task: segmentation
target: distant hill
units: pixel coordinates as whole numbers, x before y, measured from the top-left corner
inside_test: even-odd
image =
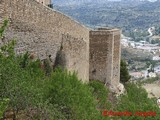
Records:
[[[95,4],[99,3],[103,3],[109,1],[107,0],[53,0],[54,4],[62,6],[67,5],[80,5],[85,4],[88,3],[86,4],[91,3],[97,3]]]
[[[126,2],[140,2],[144,1],[142,2],[147,1],[157,1],[155,0],[51,0],[55,3],[53,4],[64,6],[64,5],[68,5],[79,4],[77,5],[81,4],[90,3],[91,4],[95,3],[98,4],[102,4],[108,2],[113,2],[117,1]]]
[[[70,16],[85,25],[93,28],[98,27],[104,26],[109,27],[119,27],[123,29],[125,31],[130,31],[136,29],[147,29],[152,26],[160,26],[160,0],[156,1],[158,2],[153,2],[138,0],[138,2],[134,2],[129,0],[126,0],[114,2],[110,2],[106,0],[104,0],[105,2],[97,4],[98,0],[94,0],[94,2],[89,2],[92,0],[86,0],[86,4],[79,4],[78,3],[82,3],[84,0],[78,0],[79,2],[78,1],[77,4],[68,5],[70,4],[64,6],[54,5],[54,8]],[[77,1],[77,0],[66,0],[69,1]],[[62,2],[64,0],[59,0],[60,3],[60,1]]]

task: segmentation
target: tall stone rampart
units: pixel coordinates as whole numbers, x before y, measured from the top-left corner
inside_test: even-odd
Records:
[[[66,68],[71,71],[77,71],[79,77],[86,83],[89,79],[89,30],[85,27],[73,20],[59,12],[53,10],[48,7],[41,4],[34,0],[0,0],[0,25],[4,19],[9,19],[10,23],[4,35],[4,41],[0,40],[0,45],[14,38],[18,41],[14,51],[18,54],[26,53],[24,52],[28,51],[34,53],[42,60],[47,59],[48,56],[51,56],[51,60],[54,66],[57,57],[57,53],[60,54],[61,64]]]
[[[100,28],[102,29],[94,30],[90,31],[90,77],[89,75],[90,80],[99,80],[107,85],[109,85],[111,89],[113,89],[115,92],[117,89],[118,84],[119,86],[120,76],[120,57],[121,45],[120,43],[121,31],[117,29],[110,29]]]
[[[9,25],[5,33],[4,38],[0,40],[0,46],[14,38],[18,41],[14,51],[18,54],[22,54],[28,51],[33,54],[34,54],[43,61],[43,60],[47,59],[51,60],[53,66],[60,65],[64,67],[70,71],[75,71],[78,73],[78,77],[82,79],[84,82],[88,82],[88,80],[99,80],[109,86],[114,91],[118,88],[120,79],[120,62],[121,48],[120,43],[121,31],[117,29],[107,29],[103,28],[96,30],[90,30],[82,25],[61,13],[49,8],[41,3],[43,1],[47,2],[47,0],[0,0],[0,25],[4,19],[9,19],[10,21]]]

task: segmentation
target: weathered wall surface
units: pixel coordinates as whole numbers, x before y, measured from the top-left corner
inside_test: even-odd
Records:
[[[100,29],[98,30],[90,31],[90,76],[89,76],[91,80],[99,80],[106,84],[110,85],[113,87],[115,87],[119,85],[120,75],[120,37],[121,33],[120,30],[116,29],[109,29],[111,30],[104,29]]]
[[[112,60],[108,61],[108,54],[112,52],[111,46],[108,45],[112,43],[112,35],[109,35],[109,34],[105,32],[103,33],[100,31],[90,31],[90,79],[93,80],[100,80],[105,83],[106,79],[106,77],[107,77],[109,73],[107,75],[107,62],[111,64]]]
[[[42,4],[47,5],[51,4],[51,0],[35,0],[38,2]]]
[[[0,25],[3,19],[10,19],[10,23],[8,28],[6,32],[4,41],[10,40],[14,37],[17,41],[17,44],[15,50],[18,55],[27,51],[35,53],[41,60],[46,59],[50,54],[54,66],[56,58],[58,52],[62,53],[63,57],[63,64],[67,69],[72,71],[74,70],[78,72],[78,76],[84,81],[88,81],[89,77],[89,30],[83,26],[66,16],[43,5],[39,3],[34,0],[0,0]],[[1,40],[0,44],[2,44]]]
[[[111,83],[111,84],[115,85],[119,85],[118,84],[120,80],[120,67],[121,53],[121,40],[120,42],[121,38],[121,32],[118,30],[113,32],[114,40],[114,46],[113,61],[113,77]]]

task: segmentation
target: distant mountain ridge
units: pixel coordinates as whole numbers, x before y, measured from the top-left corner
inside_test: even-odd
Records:
[[[101,27],[117,27],[121,28],[125,31],[130,31],[136,29],[140,29],[145,30],[153,26],[160,26],[160,0],[159,0],[155,2],[150,2],[146,0],[133,0],[125,0],[117,2],[110,1],[110,2],[107,0],[103,0],[106,1],[102,4],[97,4],[95,3],[99,0],[95,0],[94,2],[89,3],[92,0],[87,0],[88,3],[85,4],[78,4],[77,6],[77,3],[71,5],[67,4],[63,6],[59,5],[55,5],[54,8],[64,13],[69,16],[70,16],[81,23],[92,28]],[[84,1],[85,0],[78,0],[79,2],[80,3]],[[76,0],[66,0],[69,1],[78,1]],[[61,2],[65,0],[60,0]],[[139,2],[134,2],[137,1]]]
[[[111,0],[53,0],[53,3],[56,5],[62,5],[60,6],[67,5],[76,5],[87,4],[85,3],[90,4],[102,4],[107,2]],[[120,1],[118,0],[113,0],[116,1]]]
[[[53,3],[56,5],[64,6],[65,5],[76,5],[87,4],[85,3],[90,4],[101,4],[112,1],[112,2],[115,1],[130,2],[137,2],[148,1],[152,2],[156,0],[53,0]]]

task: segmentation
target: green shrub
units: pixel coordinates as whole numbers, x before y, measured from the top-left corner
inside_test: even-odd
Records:
[[[44,116],[47,118],[55,117],[62,118],[64,116],[59,113],[58,109],[55,109],[54,105],[47,102],[48,100],[44,97],[46,96],[45,94],[48,89],[47,88],[47,87],[49,83],[47,82],[48,78],[46,78],[45,73],[40,68],[40,61],[38,60],[34,62],[30,61],[28,53],[25,54],[20,56],[15,56],[14,51],[15,40],[10,42],[11,43],[5,44],[0,48],[0,100],[7,100],[4,98],[8,98],[10,100],[9,103],[5,104],[5,101],[0,101],[0,114],[4,114],[3,113],[7,107],[10,109],[12,109],[17,112],[22,111],[28,111],[34,108],[36,112],[37,111],[39,110],[39,116],[43,116],[45,115],[40,113],[48,112],[45,114],[49,114],[49,116]],[[0,37],[2,38],[4,31],[7,26],[7,21],[5,21],[3,25],[0,29]],[[25,113],[28,114],[33,114],[31,113]],[[48,106],[49,103],[49,108]]]
[[[132,116],[128,117],[124,116],[121,118],[125,120],[131,119],[129,120],[143,120],[145,118],[147,120],[158,120],[160,112],[160,110],[157,105],[155,100],[154,99],[150,99],[147,97],[147,93],[144,88],[140,87],[142,86],[138,86],[134,84],[129,83],[131,84],[127,84],[125,87],[127,91],[127,95],[125,95],[121,96],[121,98],[116,108],[114,109],[117,111],[127,111],[132,112],[133,115]],[[148,111],[156,112],[158,115],[154,117],[148,116],[147,117],[141,116],[134,116],[135,113],[138,112],[150,112]]]
[[[0,38],[4,37],[3,36],[3,34],[5,30],[8,25],[8,20],[4,20],[3,24],[0,29]]]
[[[0,119],[2,119],[3,118],[3,114],[7,108],[8,107],[9,99],[5,99],[7,98],[4,99],[0,99]]]
[[[55,116],[62,118],[60,117],[64,116],[60,114],[56,114],[59,112],[58,109],[55,109],[54,105],[47,102],[46,95],[48,89],[47,89],[50,84],[50,83],[47,76],[46,78],[44,71],[40,69],[40,61],[38,60],[34,62],[33,62],[29,60],[28,61],[24,68],[21,64],[24,59],[23,56],[16,56],[18,57],[12,56],[6,56],[1,54],[0,57],[0,92],[0,97],[1,99],[5,98],[9,98],[10,100],[9,104],[9,108],[14,108],[14,110],[18,112],[22,110],[26,111],[27,110],[33,108],[37,109],[38,110],[40,109],[39,115],[45,111],[46,111],[48,115],[50,112],[50,117],[55,117],[51,114],[56,113]],[[51,107],[48,107],[48,103],[50,106]]]
[[[121,60],[121,62],[120,66],[121,64],[120,69],[120,80],[122,83],[126,83],[128,80],[129,82],[129,80],[131,77],[129,74],[127,67],[127,65],[125,61],[123,60]]]
[[[49,87],[50,91],[48,95],[48,99],[49,98],[51,103],[56,104],[61,108],[61,111],[66,117],[68,119],[84,120],[95,119],[99,116],[98,112],[96,109],[96,103],[91,91],[91,89],[88,85],[84,84],[82,84],[80,80],[77,77],[75,73],[71,74],[70,72],[64,71],[59,68],[58,69],[57,68],[53,74],[52,72],[51,78],[52,82]]]
[[[93,94],[98,101],[98,108],[103,109],[104,109],[109,106],[107,104],[106,101],[107,103],[108,93],[109,92],[107,88],[107,87],[104,86],[104,84],[98,81],[91,81],[89,84],[90,87],[93,88]]]

